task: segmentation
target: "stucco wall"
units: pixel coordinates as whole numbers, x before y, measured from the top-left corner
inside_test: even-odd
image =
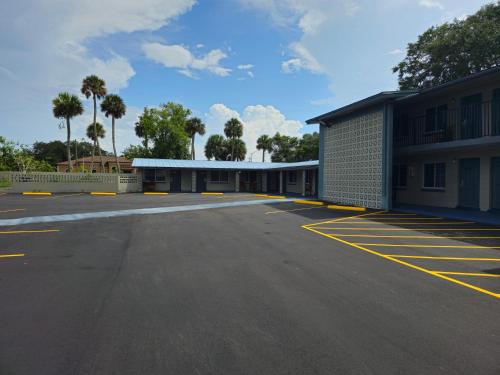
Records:
[[[191,192],[192,190],[192,175],[191,170],[181,170],[181,191],[184,192]]]
[[[407,189],[396,189],[394,192],[397,203],[425,205],[432,206],[454,208],[458,206],[459,202],[459,160],[467,158],[480,158],[480,210],[486,210],[490,209],[490,202],[491,198],[490,194],[491,158],[500,156],[500,147],[489,146],[478,149],[463,151],[445,151],[401,157],[395,159],[395,164],[404,164],[408,166]],[[446,187],[444,191],[429,191],[423,189],[423,174],[424,164],[431,162],[444,162],[446,165]]]
[[[328,201],[374,208],[381,208],[383,204],[382,190],[383,176],[383,147],[384,119],[383,110],[381,109],[348,118],[327,127],[322,125],[320,131],[324,132],[323,194],[322,198]]]

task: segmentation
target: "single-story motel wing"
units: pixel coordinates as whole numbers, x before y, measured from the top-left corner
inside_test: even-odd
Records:
[[[174,192],[244,192],[288,194],[307,196],[317,196],[318,160],[290,163],[243,162],[229,161],[185,160],[163,159],[147,159],[135,158],[132,165],[142,175],[143,191]]]
[[[395,206],[416,205],[489,211],[500,210],[500,66],[440,85],[418,90],[382,92],[306,121],[307,124],[320,124],[320,139],[319,160],[295,163],[252,163],[248,162],[134,159],[133,166],[142,173],[143,190],[172,191],[234,191],[269,192],[316,196],[324,201],[380,209],[390,209]]]

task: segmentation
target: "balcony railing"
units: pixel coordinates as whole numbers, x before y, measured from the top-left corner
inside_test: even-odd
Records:
[[[444,107],[437,107],[432,110],[428,110],[424,116],[410,118],[403,113],[396,114],[394,120],[394,146],[399,147],[438,143],[490,136],[500,135],[500,100],[493,101],[474,104],[460,105],[457,109],[449,110]]]

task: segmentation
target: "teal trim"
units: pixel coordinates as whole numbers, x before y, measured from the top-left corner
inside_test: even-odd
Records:
[[[324,186],[324,142],[325,132],[326,130],[325,125],[320,125],[319,133],[320,133],[319,153],[319,157],[318,180],[318,185],[317,189],[318,193],[318,197],[319,199],[323,199]]]
[[[393,103],[388,103],[384,105],[383,111],[383,147],[382,174],[383,172],[382,181],[382,208],[388,210],[392,209],[392,181],[393,147]]]

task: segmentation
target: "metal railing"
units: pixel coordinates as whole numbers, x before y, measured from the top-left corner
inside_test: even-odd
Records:
[[[463,105],[455,109],[449,110],[442,107],[436,107],[434,111],[428,111],[425,115],[412,118],[408,118],[404,113],[397,113],[394,118],[394,146],[399,147],[438,143],[490,136],[500,135],[500,101]]]

